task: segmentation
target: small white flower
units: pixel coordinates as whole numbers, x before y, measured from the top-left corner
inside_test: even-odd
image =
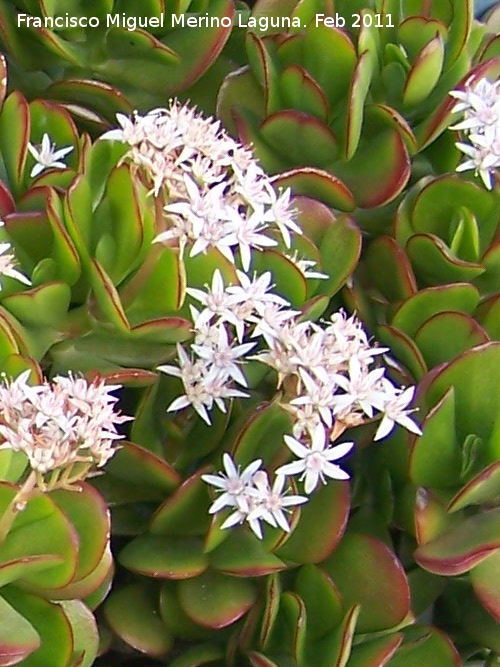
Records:
[[[249,512],[249,498],[252,493],[251,488],[254,475],[259,469],[262,463],[261,459],[256,460],[251,463],[241,472],[239,466],[236,466],[230,454],[224,452],[223,459],[223,464],[225,472],[217,475],[205,474],[201,477],[206,483],[214,486],[221,495],[214,501],[209,510],[210,515],[216,513],[226,507],[235,508],[245,515]]]
[[[291,436],[284,435],[285,442],[289,449],[300,459],[280,467],[276,472],[277,475],[292,475],[301,474],[300,481],[305,480],[304,489],[306,494],[310,494],[317,486],[320,481],[326,485],[326,477],[339,480],[349,479],[349,475],[337,465],[331,462],[344,457],[354,446],[354,442],[347,442],[331,447],[327,447],[326,429],[320,423],[311,434],[312,439],[310,448]]]
[[[288,495],[283,492],[286,479],[283,475],[276,475],[272,490],[270,487],[268,476],[265,471],[259,471],[254,474],[253,483],[257,492],[256,497],[256,507],[247,515],[247,521],[262,519],[273,527],[279,527],[286,532],[290,532],[290,527],[285,514],[287,508],[308,502],[308,498],[300,495]]]
[[[36,162],[30,173],[30,177],[34,178],[46,169],[51,168],[64,169],[68,166],[60,160],[73,150],[73,145],[56,150],[55,144],[52,144],[48,134],[44,133],[41,144],[38,148],[29,143],[27,147]]]
[[[393,398],[389,399],[382,409],[383,417],[377,430],[374,440],[377,441],[382,439],[388,435],[392,430],[395,424],[399,424],[411,432],[417,435],[421,435],[422,433],[418,425],[407,415],[414,411],[406,409],[413,399],[415,387],[410,387],[402,391],[395,392]]]

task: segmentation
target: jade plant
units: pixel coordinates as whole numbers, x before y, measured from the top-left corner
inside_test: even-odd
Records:
[[[368,246],[360,276],[361,281],[378,266],[372,275],[370,290],[376,306],[371,319],[380,323],[379,334],[386,343],[394,346],[415,377],[420,379],[427,370],[453,358],[473,346],[499,338],[495,315],[500,285],[497,244],[500,197],[495,181],[500,163],[497,146],[500,122],[500,97],[497,84],[481,79],[477,84],[462,91],[452,91],[451,96],[460,100],[455,109],[465,115],[464,119],[451,127],[466,134],[456,145],[466,154],[465,159],[457,168],[458,173],[422,178],[407,192],[394,217],[393,236],[383,235],[373,240]],[[475,176],[463,178],[460,172],[475,171]]]
[[[454,667],[495,663],[499,654],[498,393],[497,295],[498,155],[498,40],[472,19],[470,2],[348,3],[257,1],[252,17],[290,15],[290,33],[246,31],[248,66],[229,74],[218,95],[218,120],[169,97],[210,67],[229,34],[187,45],[185,33],[107,28],[86,41],[86,30],[12,29],[18,11],[42,19],[61,11],[58,4],[0,3],[1,35],[10,59],[8,95],[6,62],[1,59],[0,164],[0,370],[1,443],[0,590],[0,664],[41,665],[251,665],[255,667]],[[233,11],[233,3],[147,3],[149,13]],[[135,97],[136,72],[148,61],[168,76],[148,79]],[[331,27],[326,20],[357,15],[362,26]],[[108,3],[98,10],[136,15],[127,2]],[[339,76],[333,76],[316,55],[330,53]],[[64,5],[65,12],[85,17],[91,10]],[[167,64],[167,49],[178,51],[180,65]],[[359,228],[387,234],[369,240]],[[214,69],[216,80],[228,63],[222,59]]]
[[[191,0],[180,2],[169,0],[149,0],[141,4],[140,20],[137,16],[137,3],[129,0],[102,0],[90,4],[79,0],[56,2],[23,0],[12,2],[0,2],[0,45],[9,58],[12,89],[22,90],[29,99],[42,96],[63,103],[77,119],[89,129],[96,131],[112,122],[116,112],[130,113],[134,108],[149,108],[157,105],[157,101],[190,88],[214,64],[229,38],[235,9],[232,0]],[[200,12],[211,20],[197,30],[197,37],[194,41],[189,27],[180,21],[185,13],[195,16]],[[219,70],[214,73],[216,85],[230,68],[219,60]]]
[[[227,126],[244,141],[252,142],[258,158],[270,173],[281,173],[281,184],[293,186],[296,192],[316,197],[338,210],[371,209],[357,212],[357,219],[368,229],[378,229],[385,219],[386,206],[419,176],[453,170],[458,162],[458,151],[449,149],[451,133],[445,130],[451,124],[453,101],[447,94],[462,81],[497,75],[498,40],[483,25],[473,21],[473,5],[469,0],[450,2],[364,2],[340,1],[333,4],[323,0],[284,3],[261,0],[255,3],[252,13],[256,20],[267,18],[267,28],[247,30],[246,42],[248,64],[228,74],[219,92],[217,112]],[[289,25],[279,18],[289,16]]]

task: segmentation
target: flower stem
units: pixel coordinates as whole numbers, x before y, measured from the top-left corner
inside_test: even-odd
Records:
[[[25,509],[27,502],[29,501],[36,486],[37,479],[36,472],[32,471],[28,477],[9,504],[0,519],[0,544],[2,544],[7,536],[18,514]]]

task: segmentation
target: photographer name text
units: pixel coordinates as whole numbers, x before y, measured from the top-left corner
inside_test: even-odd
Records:
[[[234,18],[210,16],[209,14],[181,14],[168,17],[164,15],[142,17],[123,14],[108,14],[103,18],[92,16],[72,16],[68,14],[51,17],[35,17],[25,13],[19,13],[17,17],[17,27],[26,27],[55,29],[78,28],[121,28],[132,32],[138,29],[173,28],[229,28],[234,27],[255,29],[266,31],[270,28],[276,28],[282,30],[305,28],[310,24],[303,23],[298,17],[290,17],[246,16],[238,12]],[[315,14],[314,23],[317,27],[321,25],[336,28],[385,27],[394,27],[391,14],[376,14],[369,12],[363,12],[345,17],[337,13],[333,16],[322,14]]]

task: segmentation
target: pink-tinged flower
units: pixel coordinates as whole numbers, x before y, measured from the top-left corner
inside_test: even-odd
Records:
[[[60,160],[73,150],[72,146],[66,147],[56,150],[55,144],[52,143],[48,134],[44,133],[40,147],[36,147],[32,144],[28,142],[28,150],[36,162],[30,173],[30,177],[34,178],[45,170],[51,168],[64,169],[68,166]]]
[[[332,462],[342,458],[351,451],[355,443],[347,442],[331,447],[327,447],[327,439],[325,427],[320,423],[311,434],[311,447],[307,446],[290,436],[285,435],[284,439],[288,448],[300,459],[280,467],[276,472],[277,475],[283,475],[287,476],[301,474],[300,481],[304,480],[304,489],[306,494],[310,494],[317,486],[320,481],[326,485],[326,477],[338,480],[344,480],[349,479],[349,474]]]
[[[218,325],[215,343],[205,343],[204,345],[194,344],[191,347],[195,354],[207,364],[214,376],[224,381],[232,379],[239,384],[245,387],[247,386],[246,379],[239,365],[241,358],[245,356],[256,344],[256,342],[235,345],[229,340],[228,333],[224,325]]]

